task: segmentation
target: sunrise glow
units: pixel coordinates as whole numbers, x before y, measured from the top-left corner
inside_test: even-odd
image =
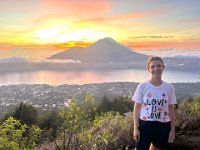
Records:
[[[52,50],[59,50],[76,46],[85,47],[101,38],[110,37],[126,46],[134,49],[147,48],[200,48],[200,19],[198,14],[200,7],[200,1],[194,0],[190,1],[190,3],[183,1],[174,1],[170,0],[159,4],[158,1],[144,0],[135,1],[129,0],[124,1],[116,0],[107,1],[107,0],[96,1],[88,0],[84,1],[72,0],[64,1],[66,0],[43,0],[39,1],[31,0],[30,1],[24,0],[13,0],[12,3],[8,0],[2,0],[0,7],[0,49],[2,52],[0,55],[11,53],[23,47],[35,47],[35,50],[31,52],[37,51],[38,53],[37,47],[52,47],[49,49],[42,49],[46,54]],[[12,52],[5,52],[6,49]],[[20,50],[16,52],[20,54]],[[179,7],[174,7],[178,5]]]

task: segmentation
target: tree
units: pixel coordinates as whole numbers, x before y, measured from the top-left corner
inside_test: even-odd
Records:
[[[100,102],[97,108],[97,111],[99,114],[103,112],[107,112],[111,111],[111,107],[112,107],[111,101],[108,97],[107,95],[104,95],[100,101]]]
[[[117,96],[119,97],[114,97],[112,101],[111,100],[112,111],[115,111],[120,113],[121,114],[132,111],[133,107],[133,103],[127,95],[127,97],[121,96]]]
[[[68,101],[67,108],[62,109],[60,112],[61,117],[63,120],[64,139],[63,144],[63,149],[71,149],[76,148],[76,145],[78,145],[78,140],[77,133],[84,130],[84,128],[88,127],[91,122],[92,118],[93,119],[96,109],[94,105],[94,99],[92,95],[91,94],[87,94],[84,100],[79,103],[75,101],[75,97],[72,98],[71,101]],[[73,138],[73,142],[74,141],[71,147],[70,147],[69,143],[70,144]],[[67,145],[66,144],[66,137],[68,134],[68,138]]]
[[[36,124],[38,119],[38,114],[36,109],[31,105],[25,104],[26,103],[22,103],[19,105],[20,106],[16,108],[13,114],[13,117],[21,121],[21,123],[24,123],[28,125]]]
[[[43,135],[44,137],[47,136],[48,140],[52,141],[53,140],[57,137],[57,132],[61,126],[62,125],[62,121],[61,117],[57,111],[51,111],[51,112],[44,115],[40,120],[40,126],[43,131]]]
[[[119,112],[120,114],[124,114],[123,113],[132,111],[133,105],[133,104],[129,97],[127,96],[128,97],[121,96],[115,97],[111,100],[105,95],[104,95],[101,100],[97,108],[97,111],[100,115],[100,113],[111,112],[109,111]]]
[[[20,121],[12,117],[9,117],[8,119],[4,121],[2,125],[0,127],[0,149],[5,150],[19,150],[23,149],[30,150],[36,147],[36,142],[37,141],[39,137],[41,132],[40,128],[37,127],[33,125],[34,126],[29,127],[25,124],[21,124]]]

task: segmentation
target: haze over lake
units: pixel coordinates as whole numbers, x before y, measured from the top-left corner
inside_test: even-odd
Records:
[[[111,38],[104,38],[100,39],[86,48],[76,47],[71,48],[55,54],[45,59],[38,62],[31,61],[25,57],[12,57],[4,58],[0,59],[0,74],[1,76],[0,81],[0,85],[19,84],[48,84],[52,85],[71,84],[88,84],[93,83],[116,82],[142,82],[148,80],[149,73],[146,69],[146,63],[150,55],[143,54],[132,50],[119,43]],[[199,82],[200,80],[198,76],[200,68],[200,57],[187,55],[186,56],[168,57],[163,58],[166,66],[163,77],[163,80],[173,83],[182,82]],[[174,50],[169,50],[172,52]]]
[[[0,83],[0,85],[21,84],[48,84],[52,85],[71,84],[88,84],[93,83],[114,82],[141,82],[147,80],[149,75],[147,71],[147,70],[136,69],[132,70],[130,69],[126,69],[128,70],[103,70],[77,71],[43,71],[25,72],[11,73],[5,74],[1,74]],[[163,80],[173,83],[178,82],[200,82],[200,80],[197,73],[186,72],[176,71],[168,71],[166,69],[163,75]]]

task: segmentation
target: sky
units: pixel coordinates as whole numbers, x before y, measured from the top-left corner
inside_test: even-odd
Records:
[[[150,51],[154,49],[171,49],[175,50],[182,49],[190,51],[196,50],[200,50],[200,0],[0,0],[0,57],[17,56],[25,56],[37,58],[47,57],[62,50],[75,46],[85,47],[98,40],[106,37],[110,37],[124,45],[133,49]]]

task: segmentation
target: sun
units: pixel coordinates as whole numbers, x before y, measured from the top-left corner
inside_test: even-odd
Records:
[[[72,42],[78,42],[82,41],[83,42],[94,41],[98,39],[102,38],[106,36],[106,33],[102,32],[100,32],[94,28],[89,27],[79,28],[72,26],[68,27],[63,25],[55,25],[53,26],[44,28],[36,31],[32,34],[34,37],[34,42],[41,44],[51,44]]]
[[[64,44],[71,45],[68,43],[75,43],[72,45],[75,45],[79,43],[92,43],[98,40],[106,37],[110,37],[118,39],[124,39],[122,38],[127,36],[125,35],[124,37],[124,33],[123,30],[119,30],[116,32],[118,28],[111,26],[101,26],[95,23],[78,21],[69,20],[51,19],[47,19],[49,20],[45,20],[38,24],[38,26],[32,29],[34,30],[30,31],[31,36],[28,41],[37,44]]]
[[[64,29],[64,27],[62,26],[54,26],[52,27],[48,27],[44,29],[40,29],[40,30],[34,32],[33,34],[35,41],[35,42],[43,44],[50,43],[55,43],[57,37],[61,36]]]

